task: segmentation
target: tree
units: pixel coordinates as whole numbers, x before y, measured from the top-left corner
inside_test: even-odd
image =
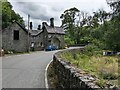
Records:
[[[71,38],[74,42],[75,40],[75,18],[76,14],[80,11],[76,8],[74,7],[69,9],[68,9],[64,11],[64,12],[60,17],[62,20],[62,28],[63,26],[66,30],[68,34],[67,34],[69,38]]]
[[[106,0],[108,5],[110,6],[113,11],[113,15],[118,15],[116,16],[120,15],[120,1],[119,0],[115,0],[111,1],[110,0]]]
[[[63,26],[67,29],[68,27],[69,29],[71,25],[74,25],[75,21],[75,17],[78,12],[80,12],[77,8],[73,7],[73,8],[68,9],[64,11],[64,12],[60,17],[62,20],[62,26]]]
[[[120,51],[120,40],[119,42],[120,36],[120,27],[119,29],[120,23],[120,1],[116,0],[118,1],[114,1],[108,2],[107,0],[108,5],[109,4],[113,11],[112,15],[112,19],[110,21],[109,29],[105,35],[106,39],[105,38],[106,44],[107,45],[109,49],[116,51]]]
[[[81,11],[74,7],[75,8],[71,8],[69,9],[64,11],[64,12],[61,16],[60,18],[62,19],[62,26],[66,29],[68,37],[70,38],[70,40],[74,41],[74,44],[80,44],[80,39],[82,35],[82,29],[86,23],[87,22],[87,18],[88,16],[86,12]]]
[[[11,12],[12,6],[9,2],[2,2],[2,28],[6,28],[9,24],[10,25],[11,16]]]
[[[83,36],[84,31],[84,27],[85,27],[88,21],[87,22],[88,14],[89,13],[85,12],[82,11],[78,13],[78,20],[76,28],[76,36],[75,34],[76,38],[76,44],[80,44],[82,42],[80,41]]]
[[[74,44],[80,44],[82,42],[86,43],[85,42],[89,41],[95,45],[102,49],[106,49],[116,51],[120,51],[120,28],[119,30],[120,22],[120,1],[116,1],[118,2],[110,2],[109,4],[113,11],[112,13],[110,12],[108,13],[102,9],[97,10],[99,11],[93,12],[93,16],[91,16],[84,12],[80,11],[76,9],[75,10],[73,14],[72,13],[71,9],[66,10],[61,16],[62,22],[62,26],[65,27],[67,34],[67,42],[70,42],[70,40],[74,41]],[[74,10],[73,8],[72,10]]]
[[[15,13],[13,9],[12,11],[12,5],[10,4],[11,3],[6,0],[6,2],[2,2],[2,27],[3,29],[9,26],[10,24],[11,26],[12,21],[15,20],[22,24],[23,24],[23,18],[19,16],[21,15]]]

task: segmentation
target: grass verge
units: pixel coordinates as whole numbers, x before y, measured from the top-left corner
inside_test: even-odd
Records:
[[[58,80],[56,75],[54,71],[53,64],[54,63],[50,63],[49,67],[48,68],[47,73],[48,81],[49,89],[53,90],[57,90],[55,89],[59,88]]]
[[[101,52],[103,51],[99,50],[93,50],[96,49],[91,47],[86,49],[83,52],[75,53],[66,52],[60,55],[61,59],[62,57],[63,59],[68,61],[72,64],[83,70],[88,73],[89,73],[94,76],[98,78],[99,80],[95,83],[98,85],[102,88],[104,88],[106,84],[110,84],[109,85],[111,84],[116,86],[120,88],[119,82],[120,78],[120,75],[118,71],[119,69],[120,60],[120,56],[119,55],[111,56],[103,56]]]

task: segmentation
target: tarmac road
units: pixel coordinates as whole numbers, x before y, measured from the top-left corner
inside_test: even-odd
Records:
[[[28,54],[14,55],[10,56],[6,56],[2,58],[2,88],[45,88],[45,69],[47,65],[52,59],[53,54],[58,51],[51,51],[47,52],[43,51],[39,51],[41,52],[36,52]]]

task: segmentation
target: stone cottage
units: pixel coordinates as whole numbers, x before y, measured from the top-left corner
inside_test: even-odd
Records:
[[[43,30],[41,29],[39,30],[30,30],[30,46],[31,50],[39,51],[40,50],[44,50],[44,46],[43,43],[44,43],[43,36],[44,38],[43,34]]]
[[[64,37],[65,33],[63,29],[63,28],[55,26],[54,25],[54,18],[51,18],[50,21],[50,25],[49,25],[45,22],[42,23],[42,28],[40,28],[36,30],[34,30],[30,27],[29,33],[27,29],[26,29],[16,21],[9,27],[3,30],[2,31],[2,46],[5,51],[10,51],[21,52],[25,52],[29,50],[42,50],[46,49],[48,45],[52,45],[56,46],[57,49],[64,48]]]
[[[28,48],[26,47],[30,46],[28,44],[28,33],[26,29],[24,28],[23,27],[23,26],[18,23],[16,22],[17,21],[13,22],[13,24],[7,28],[3,30],[2,31],[2,48],[6,51],[24,52],[28,51]]]
[[[43,38],[44,42],[44,45],[45,49],[48,45],[52,45],[56,46],[57,49],[64,48],[64,37],[65,33],[62,27],[60,27],[54,26],[54,18],[51,18],[50,21],[50,26],[45,22],[44,21],[42,26],[44,27],[42,27],[44,36]]]

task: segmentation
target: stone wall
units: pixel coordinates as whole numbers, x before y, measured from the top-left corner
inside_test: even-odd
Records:
[[[58,34],[47,34],[53,36],[51,39],[51,43],[56,43],[52,41],[57,38],[59,41],[59,47],[57,48],[61,49],[59,48],[64,48],[65,46],[64,39],[64,35]]]
[[[80,52],[82,52],[80,51],[84,49],[79,48],[81,49],[77,49],[67,50],[61,51],[55,54],[53,58],[53,65],[56,76],[57,74],[59,85],[60,83],[60,87],[65,88],[73,88],[71,89],[75,88],[75,90],[76,90],[77,87],[80,90],[97,90],[95,89],[99,90],[97,89],[102,90],[119,90],[117,89],[109,89],[109,88],[113,88],[113,86],[112,86],[108,88],[109,87],[105,87],[105,89],[101,89],[96,83],[97,80],[99,80],[95,77],[87,73],[85,73],[85,72],[70,64],[71,63],[64,60],[61,57],[60,59],[60,54],[66,52],[73,53],[73,54],[77,52],[77,53]]]

